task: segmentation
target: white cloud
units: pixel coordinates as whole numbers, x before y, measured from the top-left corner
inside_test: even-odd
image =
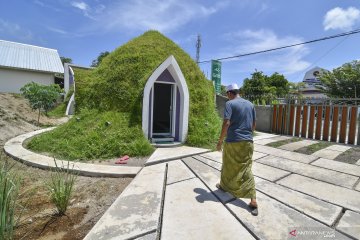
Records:
[[[67,35],[69,33],[65,31],[64,30],[52,27],[47,27],[47,29],[53,32],[58,33],[63,35]]]
[[[260,51],[279,47],[298,43],[303,41],[303,39],[292,36],[279,37],[271,30],[262,29],[260,30],[248,30],[227,34],[225,36],[230,45],[222,52],[221,57]],[[246,67],[250,70],[257,69],[266,72],[279,72],[283,74],[292,74],[303,70],[310,66],[310,63],[303,59],[309,52],[308,48],[303,45],[298,46],[281,50],[252,56],[244,59]]]
[[[101,4],[91,6],[84,2],[71,2],[71,6],[81,10],[81,11],[83,14],[85,16],[91,19],[96,20],[99,18],[101,18],[101,14],[103,13],[106,8],[105,5]]]
[[[84,16],[85,16],[91,19],[96,20],[96,18],[94,16],[93,11],[90,7],[89,5],[84,2],[71,2],[71,6],[72,6],[81,10]]]
[[[45,4],[45,3],[39,0],[35,0],[34,3],[39,6],[46,8],[48,8],[57,12],[61,12],[61,11],[60,9],[49,4]]]
[[[337,7],[328,11],[324,17],[323,25],[325,30],[331,30],[329,29],[338,30],[336,29],[343,30],[350,30],[360,19],[360,10],[354,7],[350,7],[347,9],[343,9],[339,7]]]
[[[169,0],[165,1],[161,0],[136,0],[126,3],[120,1],[108,8],[109,10],[106,17],[103,20],[103,25],[109,30],[118,30],[123,28],[142,31],[152,29],[158,30],[163,32],[167,32],[175,30],[180,27],[195,19],[199,19],[207,17],[215,13],[227,4],[226,2],[212,6],[206,6],[191,0],[184,0],[180,1],[176,0]]]
[[[255,16],[261,15],[263,13],[270,8],[269,7],[266,3],[261,3],[259,10],[256,12]]]
[[[29,41],[33,40],[33,35],[31,31],[24,29],[19,25],[18,24],[9,22],[4,20],[0,18],[0,34],[1,32],[3,36],[4,35],[6,34],[16,38],[17,39],[25,41]]]
[[[79,8],[80,10],[87,11],[89,10],[89,6],[84,2],[71,2],[71,5],[76,8]]]

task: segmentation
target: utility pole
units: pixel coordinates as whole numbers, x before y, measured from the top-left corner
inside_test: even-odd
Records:
[[[201,40],[200,34],[197,35],[196,48],[196,63],[199,63],[200,56]]]

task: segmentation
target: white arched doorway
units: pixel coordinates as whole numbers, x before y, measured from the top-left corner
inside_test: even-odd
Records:
[[[144,88],[142,114],[142,128],[146,137],[153,142],[162,141],[170,141],[185,142],[187,134],[188,128],[189,100],[189,94],[187,84],[179,66],[174,56],[170,56],[154,71],[148,80]]]

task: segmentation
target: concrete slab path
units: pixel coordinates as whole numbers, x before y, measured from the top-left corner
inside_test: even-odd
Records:
[[[255,144],[253,171],[255,178],[259,208],[259,216],[252,216],[248,205],[249,199],[238,199],[230,194],[217,189],[215,185],[219,182],[222,164],[222,154],[218,152],[210,152],[206,149],[185,147],[156,150],[146,167],[136,171],[137,175],[134,179],[104,214],[84,239],[142,239],[146,240],[169,239],[290,239],[295,232],[303,239],[323,239],[324,236],[300,236],[307,231],[318,231],[332,234],[333,239],[358,239],[360,230],[360,173],[358,167],[314,156],[302,154]],[[19,148],[23,141],[30,136],[26,135],[11,140],[4,148],[7,153],[34,165],[51,167],[50,159],[38,160],[38,156],[28,150]],[[270,134],[258,134],[257,139],[270,139],[279,136]],[[345,150],[344,146],[338,149],[333,147],[327,151]]]
[[[285,158],[291,160],[300,162],[305,163],[309,163],[317,159],[318,157],[310,155],[306,155],[299,153],[289,151],[281,149],[274,148],[267,146],[263,146],[255,143],[254,146],[254,150],[257,152],[259,152],[270,155]]]
[[[300,141],[291,143],[280,146],[279,148],[282,149],[290,151],[294,151],[301,148],[309,146],[313,144],[319,143],[317,142],[319,141],[307,140],[302,140]]]
[[[336,229],[343,233],[356,239],[360,239],[360,214],[352,211],[346,211],[344,215],[342,217]]]
[[[334,159],[342,153],[351,148],[350,146],[341,145],[337,145],[335,144],[328,147],[322,149],[312,154],[312,156],[314,156],[322,158],[330,159]]]
[[[155,151],[147,161],[145,165],[147,166],[159,163],[166,162],[172,160],[190,156],[208,152],[210,152],[210,150],[201,148],[197,148],[185,146],[179,146],[181,147],[167,148],[159,148],[155,150]]]
[[[269,153],[253,162],[253,171],[255,178],[259,208],[259,216],[252,216],[247,205],[250,199],[237,199],[230,194],[217,189],[215,185],[219,182],[222,164],[221,153],[217,152],[199,154],[145,167],[138,175],[139,179],[143,179],[141,188],[139,183],[128,185],[129,189],[135,188],[136,195],[142,191],[147,194],[147,187],[157,185],[163,188],[160,212],[156,210],[159,220],[155,222],[148,228],[138,228],[131,230],[132,234],[118,235],[116,239],[234,239],[234,235],[238,239],[287,239],[294,230],[301,231],[321,231],[333,234],[336,239],[349,239],[355,237],[359,228],[357,220],[351,221],[360,214],[360,191],[355,190],[355,185],[360,183],[358,172],[350,169],[348,165],[339,165],[338,170],[334,171],[335,165],[324,167],[329,160],[318,159],[318,162],[305,163],[275,156]],[[133,220],[122,218],[123,212],[119,211],[110,218],[104,214],[103,219],[117,219],[118,226],[124,221],[131,222],[138,221],[141,227],[146,216],[141,220],[136,220],[136,213]],[[105,221],[101,220],[98,226],[91,231],[99,232]],[[140,201],[150,206],[154,206],[154,201],[146,201]],[[123,199],[130,193],[122,193],[118,199]],[[323,239],[323,237],[311,236],[311,239]],[[309,156],[300,154],[296,158],[301,157],[305,158]],[[146,169],[157,167],[158,171]],[[162,171],[165,171],[165,178],[161,177]],[[129,210],[136,201],[132,204],[128,203]],[[156,196],[162,195],[157,189]],[[117,205],[125,200],[118,200]],[[348,214],[343,214],[344,208]],[[140,176],[146,173],[146,177]],[[345,226],[350,225],[351,229]]]
[[[270,143],[279,141],[291,139],[293,137],[285,136],[278,136],[274,137],[261,139],[258,139],[254,140],[254,142],[261,145],[265,145]]]
[[[352,189],[355,183],[358,181],[359,177],[343,173],[330,170],[315,166],[294,161],[278,157],[268,156],[261,159],[257,160],[257,162],[276,168],[282,169],[286,171],[294,173],[316,179],[326,182]]]

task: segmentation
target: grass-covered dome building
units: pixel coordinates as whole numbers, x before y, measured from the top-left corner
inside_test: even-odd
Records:
[[[88,70],[74,68],[76,87],[75,91],[76,109],[77,116],[53,131],[39,136],[31,141],[28,146],[36,151],[47,151],[53,153],[57,156],[69,159],[89,159],[114,157],[126,154],[133,155],[147,155],[151,153],[153,148],[149,143],[164,140],[184,142],[188,145],[202,147],[214,147],[220,130],[220,121],[215,106],[214,89],[211,81],[207,80],[197,65],[188,54],[172,41],[156,31],[148,31],[110,53],[96,69]]]

